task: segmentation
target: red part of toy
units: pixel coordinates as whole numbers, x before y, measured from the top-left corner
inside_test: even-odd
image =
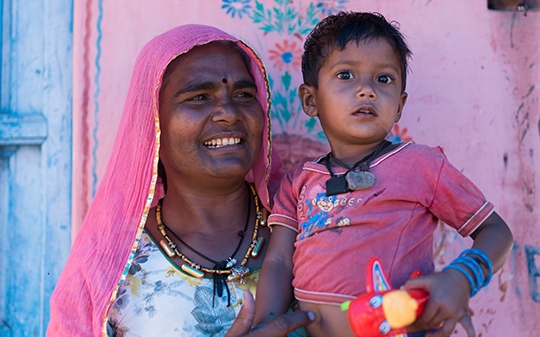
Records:
[[[375,258],[371,258],[368,263],[367,270],[366,287],[367,291],[351,301],[345,302],[342,306],[343,310],[348,310],[348,317],[351,328],[354,334],[358,337],[369,337],[392,336],[406,334],[405,327],[413,323],[421,314],[429,297],[429,293],[423,289],[403,290],[392,290],[385,273],[379,260]],[[416,271],[411,277],[416,277],[421,274]]]

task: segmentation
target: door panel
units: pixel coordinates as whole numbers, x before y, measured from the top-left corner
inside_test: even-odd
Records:
[[[44,0],[30,1],[2,0],[1,25],[2,45],[0,133],[0,336],[44,336],[49,318],[49,300],[55,284],[67,258],[71,243],[71,194],[72,64],[72,0]]]

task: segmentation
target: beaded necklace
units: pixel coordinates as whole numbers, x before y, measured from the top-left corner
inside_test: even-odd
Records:
[[[251,211],[251,203],[248,199],[248,209],[244,229],[238,232],[240,239],[233,253],[225,260],[219,262],[206,256],[195,249],[189,245],[184,241],[162,221],[162,224],[165,230],[171,233],[175,238],[175,239],[181,243],[194,253],[205,259],[210,262],[214,263],[215,269],[223,270],[224,269],[229,269],[236,265],[237,261],[235,256],[242,244],[248,227]],[[162,205],[162,199],[157,203],[161,207]]]
[[[264,243],[264,237],[258,237],[259,226],[264,225],[265,221],[259,202],[259,198],[253,185],[249,184],[256,209],[256,219],[251,242],[245,254],[243,259],[238,266],[235,266],[234,255],[227,259],[225,266],[220,266],[220,263],[215,263],[217,268],[213,269],[204,267],[199,264],[192,261],[178,250],[177,245],[170,238],[167,233],[167,230],[184,244],[186,244],[163,223],[161,214],[162,200],[159,201],[156,207],[156,217],[157,227],[164,239],[160,240],[160,245],[167,255],[171,258],[177,256],[181,258],[184,262],[180,268],[185,272],[197,278],[203,278],[205,273],[213,275],[216,281],[216,276],[227,276],[227,280],[236,282],[241,284],[245,283],[245,277],[250,274],[250,270],[246,265],[250,256],[255,258],[258,257]],[[186,245],[191,250],[208,260],[215,262],[196,251],[188,245]]]

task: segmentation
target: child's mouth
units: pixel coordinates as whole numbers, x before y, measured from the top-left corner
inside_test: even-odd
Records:
[[[356,111],[356,115],[357,114],[367,115],[376,116],[375,110],[373,108],[369,107],[362,107]]]

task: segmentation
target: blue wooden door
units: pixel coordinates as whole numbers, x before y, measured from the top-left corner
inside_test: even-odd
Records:
[[[0,337],[44,336],[49,318],[49,298],[69,252],[71,240],[71,188],[72,44],[73,4],[71,0],[0,0],[1,12],[0,25],[2,41],[1,57],[0,164]]]

